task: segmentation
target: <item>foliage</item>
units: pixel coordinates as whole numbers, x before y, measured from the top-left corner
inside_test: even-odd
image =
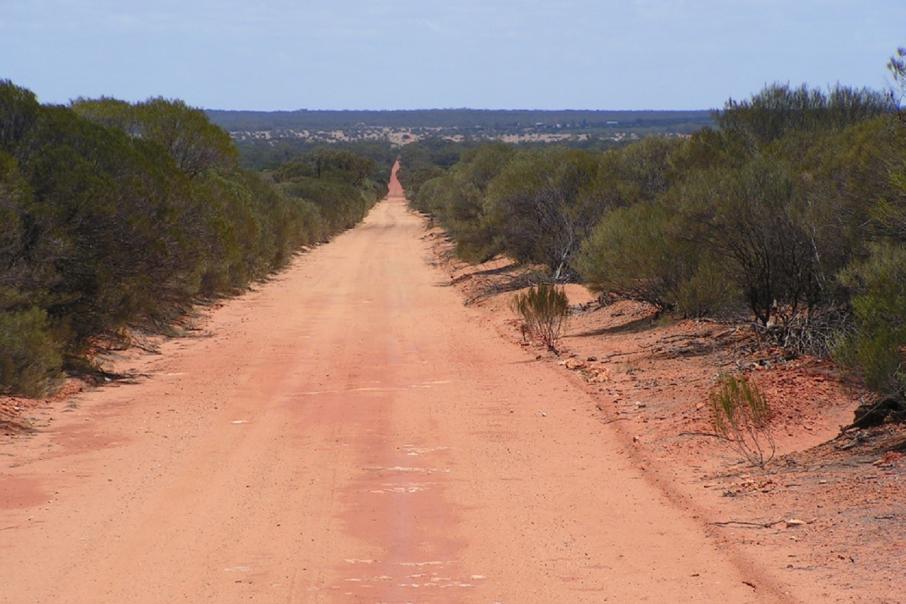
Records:
[[[730,100],[712,117],[716,128],[704,127],[685,139],[654,137],[607,150],[549,148],[475,149],[473,142],[417,144],[403,155],[415,207],[436,217],[456,242],[458,253],[468,260],[482,260],[501,252],[519,261],[545,265],[553,278],[581,278],[598,291],[652,303],[660,310],[691,316],[722,314],[749,315],[760,333],[796,352],[827,354],[835,341],[836,355],[860,371],[873,389],[903,393],[903,255],[906,248],[906,121],[898,104],[906,87],[906,50],[899,49],[888,65],[896,89],[886,92],[837,86],[824,90],[773,84],[746,100]],[[499,159],[489,171],[476,171],[471,164],[485,153]],[[407,154],[415,164],[407,170]]]
[[[598,216],[595,205],[591,203],[584,203],[583,191],[589,186],[597,170],[597,163],[593,155],[585,152],[563,149],[548,149],[537,151],[524,151],[514,155],[488,185],[485,203],[488,218],[499,238],[502,250],[520,262],[543,264],[549,268],[556,280],[570,273],[572,258]]]
[[[748,100],[738,101],[730,99],[722,112],[715,114],[715,120],[723,132],[732,137],[740,137],[750,149],[763,146],[782,137],[792,131],[812,131],[828,129],[841,129],[871,118],[892,113],[895,108],[889,96],[869,89],[855,89],[837,85],[826,93],[818,89],[810,89],[805,85],[793,89],[787,85],[773,84]]]
[[[680,282],[676,289],[676,310],[686,317],[719,316],[732,313],[740,297],[737,285],[719,258],[712,255],[695,256],[695,270]],[[686,259],[696,253],[686,244]]]
[[[318,211],[324,238],[342,229],[352,227],[363,218],[374,202],[386,193],[385,183],[372,180],[376,165],[373,160],[356,155],[350,151],[337,149],[319,149],[300,156],[268,174],[286,196],[312,205]]]
[[[23,138],[26,132],[30,129],[37,118],[40,109],[36,97],[31,91],[14,85],[8,80],[0,80],[0,115],[4,119],[0,119],[0,148],[7,149]]]
[[[355,186],[361,186],[374,171],[375,167],[375,162],[367,157],[363,157],[345,149],[332,149],[320,148],[296,158],[282,165],[273,172],[275,180],[279,182],[301,177],[347,181]]]
[[[674,177],[674,171],[671,165],[672,157],[683,145],[679,140],[659,137],[649,137],[620,149],[607,151],[601,155],[596,175],[587,194],[597,206],[607,209],[629,206],[636,203],[653,201],[656,197],[669,189]]]
[[[661,310],[689,316],[724,314],[752,317],[758,332],[796,352],[826,354],[835,340],[875,389],[902,389],[901,295],[894,286],[904,281],[895,261],[906,247],[906,124],[892,94],[840,86],[824,90],[775,84],[744,101],[730,100],[713,117],[717,128],[703,128],[685,139],[653,137],[608,150],[512,147],[468,143],[418,143],[402,153],[414,206],[438,219],[454,240],[460,257],[480,261],[502,252],[521,262],[545,265],[553,279],[580,278],[598,291],[651,303]],[[902,88],[904,52],[899,51],[888,64],[896,84]]]
[[[460,161],[463,153],[469,148],[474,148],[463,144],[445,140],[432,138],[428,140],[404,146],[400,151],[400,158],[401,166],[398,176],[402,185],[406,191],[407,197],[415,209],[425,212],[431,212],[429,200],[423,199],[420,193],[421,186],[429,181],[442,175]]]
[[[763,326],[773,321],[788,322],[798,315],[801,307],[816,304],[821,294],[817,271],[814,265],[815,250],[797,214],[793,182],[784,163],[763,158],[755,158],[737,170],[721,175],[705,189],[686,189],[690,196],[685,202],[686,208],[693,205],[699,217],[706,213],[702,242],[728,261],[732,273],[752,313]]]
[[[584,243],[576,263],[580,275],[593,289],[647,302],[662,310],[673,310],[677,305],[678,290],[682,283],[691,276],[695,268],[676,247],[680,242],[669,237],[671,214],[663,205],[646,203],[616,209],[608,213],[597,225]]]
[[[888,70],[893,78],[895,86],[899,89],[900,98],[896,100],[901,100],[902,95],[906,94],[906,47],[899,47],[896,52],[895,55],[891,57],[887,65]]]
[[[522,319],[526,332],[539,340],[553,352],[557,352],[556,345],[569,312],[569,306],[567,297],[563,289],[551,284],[543,283],[516,294],[512,300],[512,308]]]
[[[0,312],[0,391],[15,392],[35,397],[43,395],[60,372],[61,364],[60,346],[51,333],[46,312],[35,307],[26,310],[10,312]]]
[[[763,467],[773,458],[776,449],[770,425],[771,409],[762,392],[744,376],[724,375],[720,377],[718,386],[712,393],[709,400],[712,425],[715,432],[723,438],[730,442],[749,463]]]
[[[0,277],[0,321],[9,334],[20,334],[18,348],[9,347],[0,389],[24,389],[34,393],[59,366],[59,354],[74,364],[94,336],[136,323],[154,328],[174,318],[200,297],[228,294],[284,265],[300,246],[318,243],[359,220],[386,188],[362,170],[371,167],[370,160],[349,155],[331,156],[329,178],[323,179],[325,192],[310,186],[301,197],[282,190],[295,181],[276,184],[266,176],[238,168],[236,151],[228,135],[208,121],[203,112],[176,101],[153,99],[135,105],[112,99],[78,100],[71,107],[39,105],[31,92],[5,81],[0,83]]]
[[[193,178],[207,170],[219,168],[228,169],[235,166],[237,153],[228,134],[210,122],[202,110],[189,107],[182,101],[157,98],[134,104],[108,98],[89,100],[80,98],[73,102],[72,109],[78,114],[104,126],[120,129],[132,137],[154,142],[165,149],[181,171]]]
[[[891,396],[906,398],[906,248],[889,243],[872,245],[870,256],[864,260],[856,262],[843,273],[843,281],[856,292],[852,304],[856,321],[855,332],[849,337],[841,341],[837,352],[838,358],[859,370],[871,388]]]
[[[414,194],[407,189],[407,195],[415,198],[416,207],[435,216],[456,241],[456,252],[467,260],[480,262],[489,259],[501,251],[500,237],[488,214],[487,191],[489,185],[509,162],[514,154],[513,148],[502,144],[489,144],[476,149],[460,149],[461,160],[441,176],[422,182]],[[435,148],[435,154],[443,153],[443,148]]]

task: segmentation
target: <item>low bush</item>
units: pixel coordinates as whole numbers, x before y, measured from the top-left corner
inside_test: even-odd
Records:
[[[592,184],[597,167],[597,160],[592,154],[570,149],[523,150],[512,157],[488,185],[485,200],[485,219],[497,234],[502,251],[519,262],[546,265],[556,280],[573,278],[572,261],[582,242],[600,216],[602,208],[595,199],[585,194]]]
[[[732,311],[738,307],[739,291],[735,283],[724,267],[717,260],[701,260],[693,274],[678,286],[676,294],[677,311],[685,317],[700,317],[708,315],[721,315]]]
[[[864,261],[852,265],[843,273],[842,280],[856,291],[852,304],[855,321],[854,333],[841,341],[836,351],[838,359],[858,370],[864,377],[867,385],[876,391],[902,399],[906,397],[906,249],[890,244],[873,245],[871,256]]]
[[[0,391],[38,393],[59,368],[61,353],[69,369],[81,370],[79,360],[96,336],[112,333],[129,324],[162,328],[199,298],[232,293],[286,264],[296,249],[322,241],[359,221],[386,189],[375,162],[347,151],[326,151],[303,157],[269,175],[240,169],[230,135],[208,121],[204,112],[176,101],[158,99],[132,104],[112,99],[78,100],[70,106],[40,105],[32,92],[0,79],[0,315]]]
[[[574,263],[584,281],[596,290],[650,303],[660,310],[672,310],[676,308],[678,288],[694,268],[694,259],[685,258],[680,245],[668,236],[670,215],[667,209],[657,204],[644,203],[611,211],[600,221],[583,244]]]
[[[34,307],[28,310],[12,312],[0,312],[0,388],[5,388],[7,392],[13,392],[35,397],[44,394],[55,377],[59,375],[62,362],[59,347],[50,331],[46,312],[38,308]]]
[[[515,295],[512,302],[513,309],[523,320],[525,330],[531,336],[536,338],[548,347],[552,352],[557,353],[556,343],[560,336],[569,311],[568,298],[562,289],[550,284],[540,284],[530,288],[526,291]]]
[[[743,376],[724,375],[720,378],[718,386],[709,398],[712,425],[715,432],[733,445],[749,463],[763,467],[773,458],[776,449],[770,427],[771,409],[765,397],[758,387],[750,382]]]

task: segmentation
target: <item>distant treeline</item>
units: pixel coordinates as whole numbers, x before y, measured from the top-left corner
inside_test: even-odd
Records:
[[[325,152],[342,151],[372,160],[375,171],[372,176],[375,180],[386,180],[389,170],[398,155],[398,150],[394,149],[387,141],[377,142],[364,141],[328,143],[312,142],[296,138],[284,138],[276,140],[234,140],[234,144],[239,154],[239,162],[242,167],[254,170],[272,170],[287,162],[304,155],[313,155]]]
[[[321,110],[274,111],[273,112],[208,110],[207,114],[214,123],[229,131],[306,130],[342,130],[358,126],[400,128],[437,128],[466,130],[478,128],[495,131],[510,131],[522,128],[555,127],[582,131],[609,128],[639,128],[670,129],[681,132],[690,132],[712,124],[710,111],[683,111],[529,110],[433,109],[422,110],[376,111],[354,110],[343,111]]]
[[[860,370],[870,385],[881,392],[906,396],[906,123],[891,94],[838,87],[827,92],[775,84],[746,101],[730,102],[713,116],[716,128],[705,128],[686,139],[651,137],[619,149],[597,152],[563,148],[525,149],[497,143],[467,148],[436,142],[403,147],[401,179],[415,208],[433,215],[448,231],[461,257],[478,262],[503,253],[518,261],[546,267],[552,280],[578,279],[607,295],[649,302],[661,311],[692,317],[748,313],[761,333],[794,350],[833,355]],[[905,74],[894,60],[890,65],[900,83]]]
[[[121,329],[129,324],[161,329],[199,299],[236,291],[286,263],[297,248],[322,242],[360,220],[374,202],[385,194],[388,166],[344,150],[320,150],[301,156],[269,173],[256,173],[238,167],[238,154],[228,134],[210,122],[204,112],[177,101],[158,99],[132,104],[112,99],[78,100],[67,106],[40,105],[30,91],[0,80],[0,392],[42,393],[64,367],[92,371],[85,355],[99,337],[121,337]]]

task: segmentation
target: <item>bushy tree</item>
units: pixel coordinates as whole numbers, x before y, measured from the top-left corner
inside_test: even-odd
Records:
[[[677,287],[686,275],[673,264],[674,253],[672,242],[666,238],[670,216],[663,206],[647,203],[612,210],[596,226],[584,243],[576,261],[576,265],[583,280],[594,289],[648,302],[662,309],[671,309],[675,306]]]
[[[375,168],[370,160],[344,153],[326,155],[327,177],[290,185],[306,188],[304,198],[290,195],[266,177],[240,169],[229,135],[209,122],[204,113],[181,102],[153,99],[136,105],[110,99],[76,101],[72,107],[39,105],[32,94],[8,82],[0,82],[0,277],[0,327],[19,343],[0,353],[0,389],[36,392],[59,367],[60,358],[77,361],[95,336],[132,324],[160,325],[184,311],[198,296],[211,296],[234,291],[284,264],[298,247],[318,242],[359,221],[384,188],[370,179]]]
[[[723,110],[715,114],[715,119],[722,131],[728,135],[744,141],[748,148],[753,149],[766,145],[793,131],[839,130],[870,118],[892,113],[896,108],[888,95],[865,88],[859,89],[837,86],[826,92],[803,85],[797,88],[781,84],[773,84],[747,100],[737,101],[730,98]]]
[[[886,394],[906,399],[906,247],[889,242],[871,245],[871,254],[864,260],[856,262],[843,273],[843,281],[856,292],[851,302],[856,322],[856,331],[843,341],[837,351],[840,358],[860,371],[871,388]]]
[[[586,152],[562,149],[552,149],[540,151],[525,151],[512,158],[487,187],[487,215],[499,237],[503,250],[518,261],[542,264],[550,269],[555,279],[567,276],[571,269],[571,260],[600,214],[595,204],[580,203],[585,199],[583,193],[595,176],[597,165],[594,156]]]
[[[46,312],[36,307],[9,312],[0,312],[0,392],[14,392],[36,397],[46,392],[60,372],[62,359],[60,353],[60,346],[51,333]]]
[[[893,92],[894,100],[898,102],[902,100],[903,96],[906,95],[906,47],[900,47],[890,59],[887,65],[888,70],[893,80],[894,86]]]
[[[653,201],[669,188],[674,174],[671,164],[673,156],[682,144],[680,140],[661,137],[649,137],[621,149],[608,151],[602,154],[593,180],[585,193],[589,203],[595,204],[601,214],[606,210],[628,206],[636,203]]]
[[[238,155],[228,134],[210,121],[202,110],[190,107],[182,101],[154,98],[134,105],[107,98],[95,100],[78,99],[72,106],[76,113],[103,125],[121,130],[130,136],[154,142],[166,149],[180,170],[192,178],[207,170],[216,169],[227,169],[235,167]]]
[[[777,319],[787,321],[796,316],[801,309],[818,303],[821,292],[816,273],[814,249],[796,214],[793,183],[786,167],[780,162],[757,158],[742,168],[723,177],[712,190],[707,191],[708,198],[696,201],[710,214],[704,240],[731,263],[731,270],[753,314],[764,326]]]
[[[837,350],[878,390],[903,392],[906,241],[906,121],[899,103],[906,80],[906,50],[899,49],[888,65],[895,89],[890,93],[839,86],[826,90],[775,84],[743,101],[730,99],[714,117],[717,128],[705,128],[683,140],[652,138],[597,153],[548,147],[517,149],[486,145],[474,150],[438,142],[404,149],[404,170],[416,207],[437,217],[455,240],[461,256],[478,261],[500,251],[520,261],[545,264],[556,277],[578,275],[596,289],[652,303],[659,308],[692,316],[730,311],[750,314],[769,333],[794,350],[825,353],[832,338],[842,341]]]
[[[35,96],[31,91],[15,85],[10,80],[0,80],[0,149],[12,152],[37,119],[40,108]]]

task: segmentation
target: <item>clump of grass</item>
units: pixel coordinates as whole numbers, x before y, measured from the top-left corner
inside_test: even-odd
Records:
[[[770,426],[771,410],[769,403],[759,388],[744,376],[722,375],[716,388],[709,397],[712,425],[715,432],[734,446],[749,463],[763,467],[775,456],[776,448]]]
[[[527,291],[516,294],[512,301],[512,309],[519,315],[523,322],[524,332],[537,339],[553,352],[557,353],[556,343],[560,336],[569,313],[569,304],[568,299],[563,289],[549,284],[544,283],[531,287]]]

